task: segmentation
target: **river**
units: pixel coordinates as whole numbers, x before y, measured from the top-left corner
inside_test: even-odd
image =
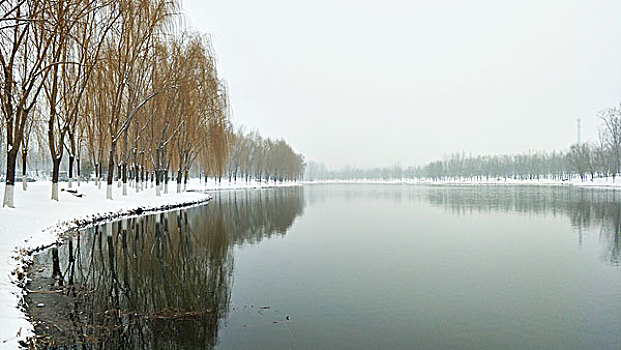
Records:
[[[621,199],[620,191],[547,186],[450,186],[327,184],[273,189],[218,191],[208,205],[126,219],[85,229],[70,236],[63,244],[36,254],[30,277],[27,312],[33,320],[40,343],[73,349],[374,349],[587,348],[618,349],[621,339]]]

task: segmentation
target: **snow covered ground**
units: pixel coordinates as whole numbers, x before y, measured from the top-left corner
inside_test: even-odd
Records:
[[[191,179],[191,180],[187,187],[188,190],[214,190],[214,191],[226,189],[236,189],[277,187],[300,186],[301,182],[270,182],[268,183],[251,180],[247,182],[240,179],[236,182],[228,182],[226,179],[219,183],[214,178],[209,178],[207,182],[196,179]],[[176,184],[171,182],[169,191],[176,191]]]
[[[159,198],[155,194],[155,189],[150,187],[139,193],[133,188],[128,188],[128,196],[122,196],[122,188],[115,183],[112,187],[114,200],[106,200],[106,188],[105,183],[99,190],[94,182],[83,183],[78,188],[74,181],[73,188],[84,196],[80,198],[65,191],[59,191],[59,202],[50,200],[52,184],[48,181],[30,182],[26,192],[22,191],[21,183],[15,187],[15,208],[0,208],[0,348],[14,349],[18,348],[18,341],[32,335],[32,327],[18,306],[22,296],[22,290],[16,284],[20,276],[22,250],[29,251],[37,247],[46,246],[56,242],[59,234],[77,226],[77,221],[88,222],[97,218],[123,215],[136,208],[155,209],[173,205],[182,205],[205,201],[210,197],[202,190],[213,190],[212,196],[218,195],[216,190],[297,185],[293,183],[269,183],[247,182],[229,183],[225,180],[219,185],[210,178],[206,184],[194,179],[187,185],[187,190],[200,192],[177,192],[176,182],[169,182],[168,194],[163,194]],[[67,189],[67,183],[60,183],[60,189]]]
[[[598,188],[621,189],[621,177],[617,177],[614,182],[611,176],[607,178],[596,178],[591,181],[590,179],[582,181],[578,178],[573,178],[565,181],[548,179],[519,180],[511,179],[498,179],[494,178],[478,180],[474,179],[454,179],[434,181],[427,179],[389,179],[385,180],[369,179],[337,180],[324,180],[304,181],[303,184],[318,184],[339,183],[362,184],[401,184],[424,185],[434,185],[438,186],[447,185],[520,185],[543,186],[570,186],[581,187]]]

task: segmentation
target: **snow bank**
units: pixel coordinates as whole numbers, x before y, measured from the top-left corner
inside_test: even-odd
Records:
[[[206,202],[211,197],[204,190],[252,188],[297,185],[293,183],[274,183],[244,182],[230,183],[224,181],[219,185],[211,178],[206,183],[193,179],[186,188],[192,192],[176,192],[176,183],[172,182],[172,190],[160,197],[155,196],[155,190],[149,183],[143,191],[137,193],[133,187],[128,192],[128,196],[122,196],[122,188],[114,184],[112,188],[114,200],[106,200],[106,188],[98,189],[94,182],[82,183],[80,187],[73,186],[83,197],[77,197],[66,191],[67,183],[60,183],[59,202],[51,200],[51,182],[45,181],[28,183],[28,189],[25,193],[19,186],[15,191],[15,208],[0,208],[0,348],[18,348],[18,342],[33,334],[33,329],[22,310],[18,307],[23,297],[23,291],[19,286],[24,278],[23,271],[24,265],[28,263],[30,258],[26,253],[55,243],[61,234],[72,229],[128,215],[135,215],[151,211],[164,210]]]
[[[538,179],[519,180],[515,179],[494,178],[477,180],[473,179],[449,179],[434,181],[430,179],[388,179],[384,180],[372,179],[332,180],[322,180],[304,181],[303,184],[394,184],[423,185],[441,186],[456,185],[513,185],[548,186],[567,186],[612,189],[621,189],[621,177],[617,177],[614,182],[611,176],[607,178],[596,178],[591,181],[590,179],[583,181],[578,178],[574,178],[566,180]]]
[[[301,186],[301,182],[272,182],[274,181],[266,182],[259,182],[255,180],[250,180],[247,182],[240,178],[237,182],[224,180],[220,184],[216,179],[208,178],[207,182],[201,181],[194,179],[188,184],[187,189],[190,190],[211,190],[242,189],[265,188],[280,187]],[[174,182],[171,187],[174,192]]]

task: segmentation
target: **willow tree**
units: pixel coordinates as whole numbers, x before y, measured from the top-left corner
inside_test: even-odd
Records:
[[[80,119],[88,118],[90,111],[85,101],[85,96],[93,80],[102,48],[111,29],[120,16],[119,12],[114,10],[113,2],[102,0],[81,0],[79,17],[72,33],[72,40],[69,44],[69,57],[77,64],[72,64],[68,61],[64,66],[62,78],[64,100],[63,107],[63,113],[66,119],[65,128],[69,142],[62,142],[69,155],[68,171],[69,179],[68,187],[70,188],[77,168],[78,180],[80,175],[80,153],[82,137],[85,133],[84,124]]]
[[[33,132],[36,126],[36,116],[39,112],[35,105],[35,110],[33,116],[27,121],[27,125],[22,140],[21,150],[22,172],[22,187],[23,191],[27,191],[27,159]]]
[[[205,151],[199,153],[198,159],[199,159],[202,166],[206,182],[208,176],[216,177],[220,183],[227,161],[229,152],[227,139],[228,135],[227,131],[228,127],[228,121],[226,117],[221,117],[207,120],[209,124],[208,133],[205,137]]]
[[[52,41],[59,31],[58,22],[48,21],[45,17],[45,9],[52,4],[42,0],[2,0],[0,4],[0,65],[1,75],[0,104],[5,126],[7,150],[6,175],[3,206],[14,207],[14,188],[16,159],[23,140],[31,113],[37,101],[50,67],[45,64]]]
[[[107,44],[103,54],[104,58],[106,75],[105,82],[111,86],[114,91],[107,101],[110,105],[110,114],[98,116],[105,119],[108,126],[109,141],[108,148],[107,189],[105,198],[112,199],[112,187],[117,149],[117,145],[129,127],[132,120],[144,105],[163,90],[154,90],[144,86],[138,87],[131,84],[141,80],[139,77],[145,69],[143,58],[152,54],[153,41],[163,35],[162,30],[171,24],[171,19],[178,7],[176,1],[164,0],[118,0],[116,9],[120,15],[115,24],[115,29],[107,39]]]
[[[44,86],[46,101],[45,105],[48,109],[48,144],[52,161],[52,200],[58,200],[58,178],[60,165],[65,150],[69,151],[69,187],[71,187],[75,160],[78,117],[86,109],[82,104],[83,97],[94,71],[99,54],[106,37],[119,14],[114,11],[112,3],[104,0],[95,1],[91,0],[65,0],[56,2],[53,6],[48,7],[45,17],[58,22],[59,32],[52,40],[50,52],[47,59],[50,63],[51,67]]]
[[[105,69],[105,64],[95,69],[92,78],[87,86],[84,99],[82,103],[82,118],[78,119],[80,129],[84,130],[86,141],[86,147],[91,165],[94,169],[95,173],[95,185],[101,188],[103,176],[103,168],[104,152],[109,141],[109,137],[107,121],[103,116],[111,114],[110,105],[106,99],[113,94],[113,88],[107,79],[107,75]]]
[[[210,154],[202,159],[210,158],[216,165],[221,164],[226,156],[226,140],[225,131],[228,124],[228,104],[225,85],[218,79],[213,52],[209,42],[195,34],[189,36],[184,48],[184,54],[186,77],[180,90],[179,107],[178,113],[186,120],[177,135],[176,149],[177,153],[177,192],[181,191],[182,178],[184,190],[187,186],[190,170],[195,161],[203,154]]]
[[[227,168],[229,181],[236,181],[239,176],[248,181],[253,178],[259,181],[295,181],[302,177],[305,166],[304,160],[302,155],[295,152],[288,143],[283,140],[264,139],[257,132],[245,133],[242,128],[235,131],[228,131],[228,147],[230,156],[227,162]]]
[[[153,97],[153,101],[145,108],[148,112],[150,118],[149,125],[149,146],[148,144],[150,166],[153,171],[152,178],[155,182],[156,195],[160,197],[162,189],[162,165],[164,162],[164,148],[172,139],[172,130],[169,130],[169,126],[176,123],[179,118],[169,119],[165,117],[172,111],[172,107],[175,102],[173,96],[175,91],[166,91]],[[156,87],[162,86],[168,83],[169,75],[173,70],[171,68],[170,43],[166,41],[159,41],[154,46],[153,55],[157,64],[152,65],[151,80],[151,86]]]
[[[183,73],[182,81],[179,82],[183,85],[178,89],[176,109],[173,114],[181,116],[184,122],[180,125],[175,137],[174,152],[172,152],[171,157],[177,165],[177,173],[176,178],[177,192],[181,192],[181,180],[188,163],[192,162],[191,158],[199,151],[203,144],[199,137],[206,134],[205,124],[201,123],[200,107],[205,101],[201,99],[201,92],[206,92],[206,88],[203,84],[201,72],[205,69],[206,58],[204,47],[199,38],[190,38],[187,43],[185,39],[176,50],[176,54],[178,57],[179,65],[178,69]],[[184,34],[184,39],[189,35]]]

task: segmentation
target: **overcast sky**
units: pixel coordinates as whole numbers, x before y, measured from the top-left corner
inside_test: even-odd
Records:
[[[192,28],[211,35],[218,60],[219,75],[228,81],[234,122],[258,130],[266,136],[285,139],[308,160],[321,161],[332,167],[347,164],[361,167],[420,164],[459,151],[477,154],[513,153],[522,151],[564,149],[576,140],[576,118],[582,118],[583,140],[595,140],[597,136],[597,111],[621,102],[621,0],[501,1],[497,0],[407,1],[323,0],[302,1],[282,0],[183,0],[183,9]]]

